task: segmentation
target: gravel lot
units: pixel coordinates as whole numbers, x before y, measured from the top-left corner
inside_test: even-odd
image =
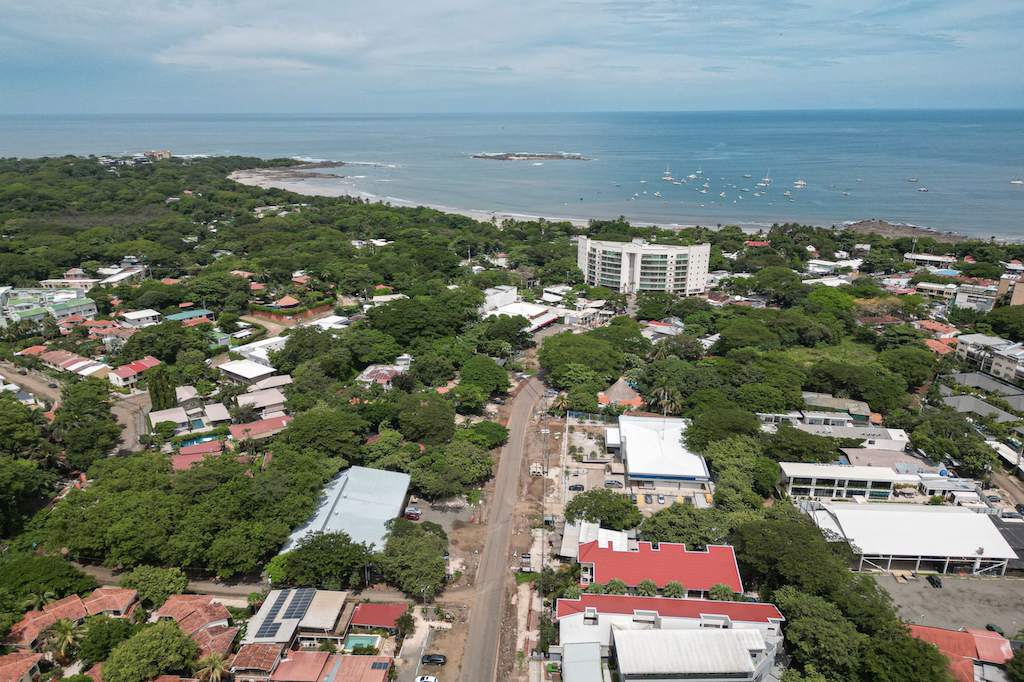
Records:
[[[923,576],[900,585],[890,576],[878,576],[879,584],[890,593],[901,617],[908,622],[952,629],[964,627],[984,628],[986,624],[993,623],[1001,626],[1007,637],[1011,637],[1024,627],[1024,578],[976,578],[942,577],[943,588],[939,589],[931,587]]]

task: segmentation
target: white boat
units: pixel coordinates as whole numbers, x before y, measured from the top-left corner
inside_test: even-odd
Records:
[[[678,181],[673,181],[673,184],[676,185],[681,185],[682,183]]]
[[[1010,181],[1010,184],[1015,185],[1024,185],[1024,181],[1020,177],[1020,170],[1018,170],[1018,172],[1014,179]]]
[[[762,196],[761,195],[761,193],[759,192],[754,192],[753,196],[758,197]]]
[[[696,172],[697,175],[702,175],[703,171],[702,170],[702,164]]]
[[[647,181],[646,180],[642,180],[641,179],[640,184],[647,184]]]
[[[806,182],[801,180],[798,180],[794,182],[794,186],[799,188],[803,188],[806,184]]]
[[[929,189],[921,187],[923,188],[918,188],[918,191],[921,192],[928,192],[928,190]]]
[[[718,195],[722,198],[724,198],[726,197],[726,193],[725,192],[722,192]]]
[[[755,185],[758,187],[767,187],[768,185],[768,184],[764,182],[760,182]]]
[[[690,179],[696,179],[696,174],[692,173],[687,176]]]
[[[634,193],[633,197],[638,197],[640,196],[639,193]]]
[[[858,182],[862,182],[864,181],[863,178],[857,178],[856,181]]]
[[[783,192],[783,196],[790,197],[791,197],[791,192],[787,190],[788,191]]]
[[[751,178],[752,176],[752,175],[748,173],[743,175],[743,178]]]
[[[661,197],[661,195],[659,191],[655,191],[654,194],[655,197]]]
[[[763,182],[768,183],[772,182],[772,180],[770,176],[770,169],[766,172],[766,176],[762,179]]]
[[[647,195],[647,191],[646,190],[642,192],[643,195]]]
[[[844,191],[843,194],[844,196],[848,196],[850,195],[850,191]]]
[[[908,179],[908,182],[915,183],[919,182],[918,181],[918,178],[914,177]]]
[[[702,189],[701,188],[700,193],[705,194],[707,194],[707,190],[706,189]]]
[[[702,185],[704,188],[708,188],[709,187],[709,183],[707,182],[706,182]]]

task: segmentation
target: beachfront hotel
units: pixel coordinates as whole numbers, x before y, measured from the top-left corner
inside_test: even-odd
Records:
[[[627,242],[601,241],[579,236],[578,241],[578,267],[583,271],[585,282],[591,286],[605,286],[619,292],[632,293],[643,291],[663,291],[687,295],[701,294],[706,290],[710,250],[710,243],[686,246],[650,244],[640,238]]]

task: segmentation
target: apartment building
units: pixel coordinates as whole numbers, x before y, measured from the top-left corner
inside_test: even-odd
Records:
[[[621,242],[594,240],[581,235],[578,239],[578,265],[583,273],[586,283],[591,286],[605,286],[619,292],[665,291],[682,295],[696,295],[706,292],[710,248],[710,244],[686,246],[651,244],[642,239],[635,239],[630,242]]]

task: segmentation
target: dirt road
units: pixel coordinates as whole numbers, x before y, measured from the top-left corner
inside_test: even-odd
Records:
[[[542,383],[534,377],[523,389],[515,400],[508,424],[510,434],[500,459],[489,518],[490,526],[484,550],[481,556],[476,582],[476,601],[467,642],[461,678],[462,682],[487,682],[495,680],[506,581],[509,575],[508,560],[520,473],[522,466],[525,437],[531,421],[533,410],[540,396]]]

